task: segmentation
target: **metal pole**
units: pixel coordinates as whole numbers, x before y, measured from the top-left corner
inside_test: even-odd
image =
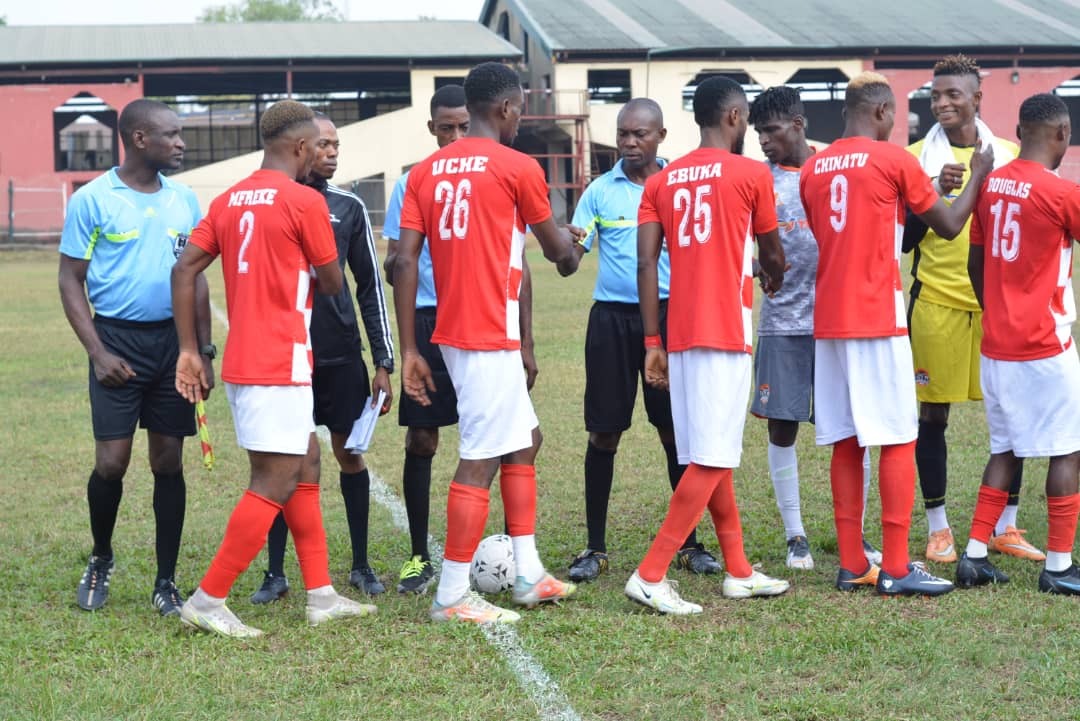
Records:
[[[15,187],[13,178],[9,178],[8,191],[9,208],[8,217],[9,225],[8,242],[13,244],[14,238],[14,225],[15,221],[14,200]]]

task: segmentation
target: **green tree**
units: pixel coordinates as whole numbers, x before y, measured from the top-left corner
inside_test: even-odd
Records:
[[[278,22],[344,20],[343,16],[332,0],[240,0],[232,4],[208,7],[197,19],[201,22]]]

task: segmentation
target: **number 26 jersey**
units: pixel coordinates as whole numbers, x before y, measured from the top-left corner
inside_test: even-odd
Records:
[[[400,227],[416,230],[428,238],[438,305],[432,343],[468,350],[512,350],[520,348],[520,334],[518,296],[520,290],[526,225],[537,225],[552,216],[544,172],[535,159],[490,139],[466,137],[446,146],[410,169],[401,216]]]
[[[900,264],[906,205],[916,214],[923,214],[934,205],[938,197],[917,159],[902,147],[860,136],[839,139],[828,148],[811,156],[803,166],[800,179],[800,193],[808,221],[819,248],[814,317],[814,338],[867,338],[901,336],[908,334]]]

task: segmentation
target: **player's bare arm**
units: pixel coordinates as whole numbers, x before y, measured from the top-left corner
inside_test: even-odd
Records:
[[[335,295],[340,292],[343,286],[344,277],[341,269],[336,258],[325,264],[318,266],[313,266],[313,270],[315,275],[315,291],[323,295]]]
[[[200,273],[196,279],[196,303],[195,307],[196,317],[196,330],[200,355],[204,368],[207,384],[203,394],[205,399],[209,399],[210,391],[215,387],[215,377],[212,358],[201,353],[203,349],[212,344],[212,325],[208,283],[204,273]]]
[[[984,307],[983,299],[984,257],[984,246],[978,245],[970,245],[967,267],[968,274],[974,293],[980,307]]]
[[[940,236],[948,240],[955,238],[962,230],[972,212],[979,192],[986,177],[993,169],[993,149],[991,145],[981,148],[982,143],[978,140],[971,162],[971,178],[965,189],[951,205],[946,204],[940,197],[930,209],[918,216]]]
[[[773,230],[756,236],[759,250],[759,258],[760,270],[759,279],[763,290],[771,297],[782,287],[785,272],[789,267],[786,263],[782,244],[779,238],[778,229]]]
[[[431,401],[427,394],[428,390],[437,391],[430,368],[417,349],[415,325],[415,302],[418,280],[418,263],[424,236],[418,231],[403,227],[400,235],[393,273],[396,279],[394,286],[394,301],[402,350],[402,383],[405,394],[422,406],[429,406]]]
[[[97,380],[107,387],[120,387],[136,374],[125,360],[107,351],[94,328],[88,300],[85,291],[85,284],[89,261],[73,258],[61,253],[59,268],[58,281],[62,304],[69,323],[84,347],[92,363]]]
[[[394,285],[394,272],[398,251],[398,240],[387,238],[387,251],[383,266],[384,274],[387,283],[392,286]]]
[[[558,226],[550,216],[547,220],[531,226],[533,234],[537,237],[546,259],[556,264],[559,273],[564,277],[571,275],[577,270],[581,257],[574,249],[577,241],[584,237],[584,230],[571,225]]]
[[[638,256],[637,274],[639,302],[642,318],[643,333],[649,346],[648,339],[658,337],[660,333],[659,314],[659,287],[657,267],[663,240],[662,226],[658,223],[646,223],[638,226],[637,244]],[[661,346],[646,347],[646,352],[644,369],[646,382],[657,388],[668,389],[667,358],[665,349]]]
[[[526,373],[527,389],[532,390],[539,371],[534,352],[534,342],[532,318],[532,291],[531,272],[526,257],[522,257],[522,273],[521,286],[518,297],[519,303],[519,321],[520,327],[522,363]]]
[[[198,343],[196,299],[197,295],[197,279],[215,258],[196,245],[189,243],[171,270],[171,280],[173,312],[179,342],[179,354],[177,359],[175,384],[177,392],[193,404],[203,398],[205,391],[209,389],[209,380],[206,375]]]

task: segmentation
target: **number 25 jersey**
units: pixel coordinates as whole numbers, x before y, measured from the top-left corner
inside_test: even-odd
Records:
[[[814,338],[869,338],[907,335],[907,326],[900,261],[906,206],[919,215],[932,208],[938,197],[916,158],[899,146],[861,136],[838,139],[830,147],[811,156],[803,166],[800,179],[800,193],[808,221],[819,248],[814,317]]]
[[[754,236],[777,229],[776,206],[771,172],[763,163],[717,148],[699,148],[672,162],[647,180],[638,213],[638,224],[660,223],[669,254],[671,272],[668,311],[668,352],[679,352],[694,348],[750,352],[752,348],[752,315],[753,289],[752,264]]]
[[[971,245],[984,247],[982,354],[995,360],[1022,361],[1051,357],[1068,349],[1072,345],[1071,326],[1076,317],[1075,302],[1071,283],[1073,238],[1080,237],[1080,186],[1058,176],[1040,163],[1017,159],[990,173],[982,188],[973,214],[970,236]]]
[[[311,266],[321,266],[338,258],[326,202],[320,193],[293,180],[281,171],[259,169],[212,201],[207,215],[191,235],[190,242],[213,256],[221,255],[230,327],[222,364],[222,379],[231,383],[249,385],[310,385],[312,361],[309,328],[312,303]]]
[[[491,139],[466,137],[446,146],[411,168],[399,225],[419,232],[428,238],[438,305],[432,343],[470,350],[511,350],[521,348],[518,308],[526,225],[536,225],[552,217],[545,175],[536,160]]]

